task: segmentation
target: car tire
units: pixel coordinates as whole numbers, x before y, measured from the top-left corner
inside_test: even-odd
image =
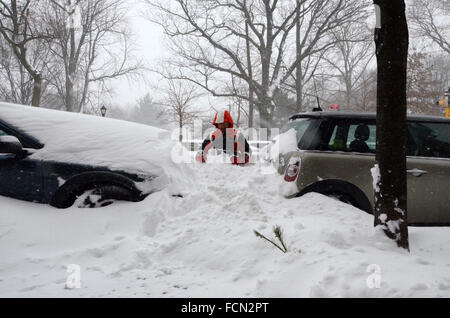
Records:
[[[333,198],[339,201],[344,203],[349,204],[357,208],[360,208],[355,201],[355,200],[348,195],[340,193],[330,193],[325,195],[329,196],[327,197]]]
[[[114,173],[93,171],[94,172],[86,172],[75,176],[66,181],[63,185],[59,187],[53,195],[50,201],[50,205],[57,208],[64,209],[68,208],[74,205],[74,202],[87,192],[96,189],[101,194],[103,198],[113,200],[125,200],[135,202],[141,201],[145,197],[135,186],[132,180],[120,175]]]
[[[83,194],[79,196],[75,199],[74,204],[79,208],[95,208],[104,207],[110,205],[115,201],[135,201],[135,197],[133,193],[127,189],[123,187],[115,185],[101,185],[103,186],[98,186],[92,189],[89,189],[83,192]]]
[[[359,188],[352,184],[348,182],[342,180],[332,179],[328,179],[316,182],[306,187],[301,191],[294,196],[298,197],[310,192],[314,192],[322,194],[326,196],[334,197],[343,202],[350,204],[355,207],[364,211],[369,214],[373,214],[372,209],[370,202],[363,192]]]

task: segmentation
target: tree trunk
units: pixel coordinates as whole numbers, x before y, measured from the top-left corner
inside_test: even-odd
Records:
[[[261,96],[258,96],[258,106],[260,118],[260,125],[258,125],[262,128],[266,128],[268,129],[267,133],[269,134],[270,133],[270,129],[272,125],[273,112],[271,111],[272,107],[270,106],[272,100],[271,100],[266,91],[266,93]]]
[[[34,74],[33,77],[34,83],[32,101],[32,106],[34,106],[39,107],[40,105],[41,94],[42,88],[42,76],[39,74]]]
[[[74,87],[75,77],[77,65],[76,51],[75,34],[75,30],[70,28],[70,46],[69,50],[70,50],[67,63],[66,70],[66,82],[65,84],[66,92],[65,96],[66,110],[72,112],[80,112],[76,104],[74,91]]]
[[[241,111],[241,100],[238,100],[237,107],[238,105],[238,114],[237,119],[236,126],[238,129],[240,125]]]
[[[353,90],[352,92],[351,78],[346,80],[346,103],[345,107],[348,109],[353,109],[352,100]]]
[[[381,10],[381,29],[377,29],[375,34],[376,52],[378,66],[377,91],[377,147],[376,159],[379,169],[378,189],[375,190],[375,225],[381,225],[388,237],[396,241],[399,246],[409,250],[407,219],[406,147],[406,79],[408,48],[408,31],[405,13],[405,5],[404,0],[374,0],[374,4],[379,5]]]
[[[66,77],[65,88],[66,92],[65,93],[65,100],[66,110],[70,112],[74,112],[74,90],[73,88],[74,86],[69,72]]]
[[[246,41],[246,46],[247,62],[249,81],[249,109],[248,124],[248,128],[252,128],[253,127],[254,105],[254,97],[253,78],[253,74],[251,60],[251,54],[249,36],[249,25],[247,19],[245,23]],[[244,6],[246,6],[246,4],[245,0],[244,1]]]

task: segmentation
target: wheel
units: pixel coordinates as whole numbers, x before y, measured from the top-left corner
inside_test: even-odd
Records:
[[[345,194],[337,193],[330,193],[332,194],[327,194],[328,197],[333,198],[341,202],[352,205],[353,206],[359,208],[354,202],[354,200],[349,196]]]
[[[128,190],[120,186],[112,185],[102,185],[104,186],[99,186],[93,189],[87,189],[84,193],[77,197],[75,201],[75,205],[79,208],[95,208],[104,207],[110,205],[117,200],[132,201],[136,201],[134,195]]]
[[[356,199],[349,195],[348,194],[340,193],[334,192],[336,193],[332,193],[324,194],[327,196],[331,198],[333,198],[341,202],[351,205],[356,208],[360,209],[370,214],[370,212],[364,209],[364,208]]]
[[[333,179],[326,179],[314,183],[306,187],[294,196],[298,197],[310,192],[314,192],[322,194],[327,196],[336,198],[338,200],[351,205],[368,213],[368,214],[372,214],[372,207],[371,203],[365,194],[361,189],[354,185],[350,183],[343,180]]]

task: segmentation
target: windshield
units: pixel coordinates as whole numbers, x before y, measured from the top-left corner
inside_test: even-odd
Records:
[[[296,133],[296,140],[298,145],[299,143],[307,129],[311,121],[311,120],[306,118],[302,118],[300,119],[296,119],[287,123],[286,125],[282,127],[280,133],[282,134],[290,130],[291,129],[295,129]]]

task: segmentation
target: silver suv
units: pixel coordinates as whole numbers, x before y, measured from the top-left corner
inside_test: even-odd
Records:
[[[278,173],[283,174],[286,182],[295,182],[298,190],[297,197],[309,192],[316,192],[335,197],[367,212],[372,213],[374,194],[371,170],[375,163],[376,141],[376,113],[324,112],[294,114],[282,129],[281,134],[295,129],[298,150],[280,154]],[[408,221],[409,225],[450,225],[450,119],[430,116],[407,116],[407,145]]]

